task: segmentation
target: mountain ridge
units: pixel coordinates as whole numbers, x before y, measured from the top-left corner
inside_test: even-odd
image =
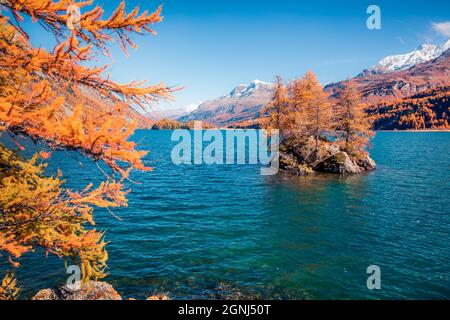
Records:
[[[265,82],[258,80],[252,80],[249,85],[239,84],[226,95],[201,103],[197,109],[190,113],[177,119],[178,121],[185,122],[196,120],[205,120],[213,124],[224,126],[230,123],[258,117],[261,108],[270,101],[273,93],[274,84]]]
[[[423,63],[429,61],[438,57],[450,48],[450,39],[441,45],[427,44],[423,44],[421,45],[413,51],[404,54],[392,55],[387,56],[379,61],[376,65],[362,71],[358,76],[364,76],[369,74],[386,73],[408,69],[420,63]]]

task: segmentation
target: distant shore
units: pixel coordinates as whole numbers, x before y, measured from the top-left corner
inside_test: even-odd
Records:
[[[404,130],[374,130],[374,132],[450,132],[450,129],[420,129],[418,130],[406,129]],[[249,128],[205,128],[202,130],[233,130],[240,129],[245,130]],[[147,128],[145,129],[154,130],[175,130],[173,129],[157,129]]]

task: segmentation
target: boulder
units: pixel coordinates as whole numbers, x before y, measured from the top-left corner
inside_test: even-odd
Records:
[[[324,146],[324,151],[328,158],[340,152],[341,151],[339,146],[336,144],[329,143],[327,144],[323,144]]]
[[[313,173],[312,169],[307,165],[298,162],[296,157],[290,153],[280,152],[279,155],[279,161],[280,167],[281,169],[293,174],[298,175],[307,175]]]
[[[375,169],[376,165],[375,161],[371,158],[368,156],[367,156],[362,160],[357,162],[359,167],[363,170],[367,171]]]
[[[280,151],[289,154],[293,155],[300,163],[304,162],[306,163],[310,163],[310,159],[313,155],[315,144],[313,137],[306,138],[297,138],[295,136],[288,138],[284,141],[280,147]]]
[[[341,152],[335,154],[329,157],[316,165],[315,168],[316,171],[331,173],[343,174],[352,173],[360,173],[362,170],[357,164],[352,161],[346,152],[341,151]]]
[[[109,284],[105,282],[98,282],[92,281],[84,285],[76,284],[71,286],[65,285],[60,286],[56,288],[46,289],[40,290],[31,300],[122,300],[122,298],[113,287]]]
[[[150,296],[145,300],[169,300],[169,298],[167,294],[158,294]]]

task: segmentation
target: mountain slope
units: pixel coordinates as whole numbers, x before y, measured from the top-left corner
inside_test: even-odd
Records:
[[[228,95],[204,102],[195,110],[189,114],[181,117],[177,120],[184,122],[195,120],[204,120],[216,125],[224,126],[234,122],[257,118],[262,107],[268,103],[272,97],[274,86],[273,84],[264,82],[258,80],[254,80],[248,85],[241,84],[235,87]]]
[[[368,113],[373,123],[375,130],[379,130],[432,129],[449,129],[450,105],[450,85],[427,90],[418,94],[389,103],[379,103],[369,107]]]

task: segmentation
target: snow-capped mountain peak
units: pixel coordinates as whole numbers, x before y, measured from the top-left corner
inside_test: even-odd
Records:
[[[252,94],[256,91],[263,90],[270,90],[273,88],[274,84],[265,82],[258,80],[252,80],[249,85],[241,84],[240,84],[233,89],[226,97],[235,98],[241,97],[248,96]]]
[[[247,84],[242,84],[238,85],[227,95],[203,102],[197,109],[187,115],[180,117],[179,121],[185,122],[193,120],[204,120],[213,124],[224,125],[238,121],[242,121],[248,119],[255,119],[259,117],[260,110],[269,102],[273,95],[275,84],[265,82],[258,80],[254,80]]]
[[[443,53],[450,48],[450,40],[447,40],[444,44],[440,45],[426,44],[421,45],[415,50],[411,52],[404,54],[388,56],[379,61],[376,65],[364,71],[361,75],[364,75],[370,73],[374,74],[379,73],[388,73],[393,71],[404,70],[408,69],[417,64],[425,62],[434,59],[438,57]]]
[[[441,45],[442,49],[444,52],[450,48],[450,39],[448,39],[442,46]]]

